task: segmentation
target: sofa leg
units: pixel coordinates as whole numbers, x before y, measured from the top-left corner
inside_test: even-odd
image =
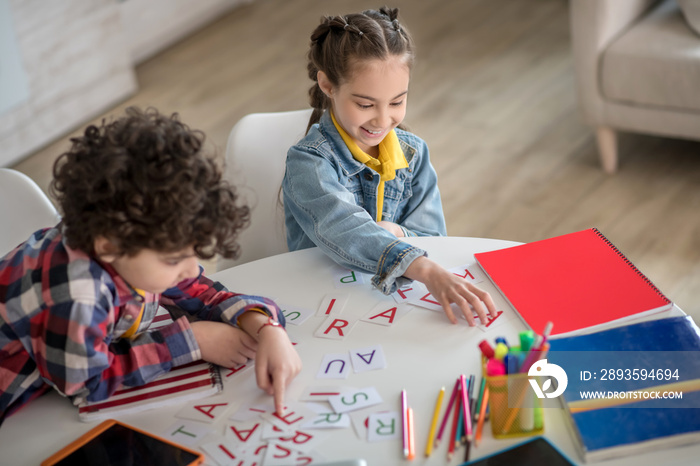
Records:
[[[608,173],[614,173],[617,168],[618,157],[617,152],[617,133],[613,129],[606,127],[599,127],[596,131],[596,136],[601,163],[604,171]]]

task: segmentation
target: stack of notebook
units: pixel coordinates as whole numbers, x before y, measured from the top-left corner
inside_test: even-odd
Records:
[[[680,316],[628,325],[595,333],[553,340],[547,360],[562,367],[568,375],[568,385],[560,399],[567,410],[569,421],[582,457],[587,461],[596,461],[691,443],[700,442],[700,330],[690,316]]]

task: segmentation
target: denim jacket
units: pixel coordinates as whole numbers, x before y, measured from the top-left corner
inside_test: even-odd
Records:
[[[425,251],[401,241],[376,223],[378,185],[380,180],[378,173],[354,159],[335,127],[327,110],[320,120],[298,144],[290,148],[287,155],[285,176],[282,184],[287,242],[291,251],[317,246],[337,263],[356,271],[373,274],[372,283],[386,295],[411,282],[402,276],[412,261],[421,256],[427,255]],[[411,133],[395,129],[409,166],[396,172],[394,180],[385,182],[383,213],[383,220],[399,224],[406,236],[445,236],[446,230],[436,173],[429,160],[429,152],[425,142]]]

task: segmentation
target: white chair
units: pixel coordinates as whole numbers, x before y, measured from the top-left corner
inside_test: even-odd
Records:
[[[246,115],[233,127],[227,142],[225,177],[233,183],[239,193],[251,210],[251,225],[239,234],[238,241],[241,247],[241,255],[237,260],[219,259],[217,266],[219,270],[288,251],[285,234],[283,208],[280,201],[281,185],[285,170],[285,162],[288,149],[304,136],[312,109],[273,113],[257,113]]]
[[[0,168],[0,258],[21,243],[29,238],[32,233],[42,228],[54,226],[59,222],[60,217],[56,209],[48,198],[34,181],[24,174],[13,169]]]

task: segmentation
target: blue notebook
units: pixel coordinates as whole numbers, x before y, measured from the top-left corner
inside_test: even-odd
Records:
[[[566,389],[559,398],[567,409],[571,426],[583,460],[597,461],[700,441],[700,330],[689,315],[633,324],[591,334],[552,340],[547,362],[562,367],[568,376]]]

